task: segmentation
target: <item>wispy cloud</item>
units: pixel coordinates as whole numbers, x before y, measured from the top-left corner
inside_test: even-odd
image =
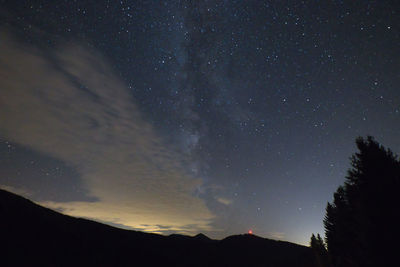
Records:
[[[218,202],[225,205],[229,205],[232,204],[233,201],[230,199],[225,198],[221,197],[218,197],[217,200]]]
[[[281,240],[285,238],[285,233],[283,232],[269,232],[268,234],[271,238],[279,240]]]
[[[18,144],[26,146],[66,162],[78,170],[86,187],[91,195],[97,198],[98,202],[73,202],[63,203],[48,201],[41,203],[50,207],[59,209],[70,215],[87,217],[150,231],[160,229],[159,225],[168,226],[168,230],[187,231],[186,225],[196,226],[195,232],[209,229],[213,215],[206,206],[203,200],[193,195],[193,191],[200,186],[202,181],[187,174],[181,166],[180,156],[162,142],[151,125],[144,120],[124,84],[113,72],[106,60],[95,51],[90,51],[77,44],[69,44],[50,52],[33,48],[18,42],[4,31],[0,31],[1,36],[0,53],[0,136]]]

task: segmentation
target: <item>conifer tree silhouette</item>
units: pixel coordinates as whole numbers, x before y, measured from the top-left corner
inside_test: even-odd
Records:
[[[323,240],[319,234],[318,233],[316,238],[314,234],[312,234],[310,242],[310,245],[314,252],[315,256],[316,266],[321,267],[326,267],[330,266],[329,264],[329,260],[328,255],[325,244]]]
[[[344,185],[339,187],[334,194],[333,203],[328,203],[326,209],[326,215],[324,220],[325,234],[328,252],[334,266],[340,267],[345,266],[394,266],[393,263],[397,261],[397,252],[399,236],[398,220],[396,216],[399,212],[400,206],[399,194],[400,190],[400,163],[397,156],[389,149],[385,149],[370,136],[365,139],[360,137],[355,140],[359,151],[351,157],[351,167],[346,177]]]

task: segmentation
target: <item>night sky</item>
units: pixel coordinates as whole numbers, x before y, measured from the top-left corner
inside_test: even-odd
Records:
[[[378,142],[400,153],[400,1],[263,1],[259,0],[227,1],[13,1],[0,1],[0,187],[19,193],[43,205],[74,216],[86,217],[120,227],[164,234],[179,233],[192,235],[202,232],[215,239],[251,230],[259,236],[307,244],[312,232],[323,234],[323,220],[326,204],[343,181],[350,164],[349,158],[356,150],[354,141],[357,136],[373,135]]]

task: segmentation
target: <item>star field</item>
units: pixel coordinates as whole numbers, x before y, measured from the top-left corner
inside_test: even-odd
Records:
[[[182,190],[202,215],[182,226],[151,226],[139,225],[140,216],[131,224],[95,215],[90,216],[100,220],[141,230],[165,233],[176,232],[191,233],[201,231],[215,238],[251,230],[257,235],[306,244],[312,232],[322,232],[322,221],[326,204],[339,184],[343,183],[356,137],[370,135],[396,152],[400,152],[400,115],[399,4],[394,1],[172,1],[165,1],[69,1],[1,1],[0,24],[1,34],[12,35],[12,42],[28,47],[56,72],[68,86],[74,86],[82,104],[66,115],[61,115],[55,120],[78,121],[86,111],[83,106],[93,107],[93,114],[88,114],[88,120],[71,124],[72,129],[83,133],[69,140],[83,144],[87,135],[96,135],[87,124],[104,134],[87,147],[113,157],[124,155],[133,162],[142,156],[138,169],[149,165],[141,171],[116,172],[122,181],[133,188],[140,182],[139,188],[126,193],[156,192],[162,200],[162,192],[153,188],[180,185],[179,177],[189,177]],[[78,163],[73,153],[57,153],[44,144],[45,140],[16,137],[11,123],[0,123],[1,185],[22,191],[36,200],[46,203],[67,203],[68,209],[75,210],[73,203],[102,203],[102,196],[114,203],[124,203],[112,189],[114,172],[104,170],[101,183],[85,176],[98,173],[91,170],[105,160],[93,155],[93,160]],[[56,54],[70,44],[83,48],[82,57],[77,59],[73,51],[64,53],[86,73],[92,74],[87,81],[68,68],[68,58]],[[66,105],[60,111],[52,106],[48,109],[60,115],[70,109],[68,99],[60,97],[57,103]],[[53,128],[48,137],[61,147],[70,147],[70,143],[58,141],[57,131]],[[6,90],[0,93],[0,103],[16,100]],[[110,159],[110,170],[124,169],[126,160],[116,163]],[[11,121],[15,110],[0,107],[1,114]],[[110,87],[102,77],[98,84],[93,77],[101,77],[102,73],[112,73]],[[168,216],[179,212],[172,209],[164,214],[165,223],[172,223]],[[46,97],[37,101],[39,106],[52,105]],[[204,220],[200,227],[189,230],[196,220]],[[168,175],[159,186],[155,175]],[[124,141],[128,148],[139,152],[134,157],[124,148]],[[90,64],[94,61],[107,68],[100,70]],[[79,65],[86,58],[103,58]],[[172,194],[164,196],[174,205],[180,201],[172,201]],[[156,204],[150,207],[155,215],[159,212]],[[92,88],[104,85],[100,94]],[[132,140],[147,144],[139,148]],[[35,58],[31,66],[42,66]],[[40,94],[45,96],[50,89],[43,89]],[[34,125],[26,129],[35,133]],[[26,98],[37,97],[27,93]],[[119,119],[108,120],[109,115]],[[8,62],[5,54],[2,61]],[[182,210],[191,209],[183,205]]]

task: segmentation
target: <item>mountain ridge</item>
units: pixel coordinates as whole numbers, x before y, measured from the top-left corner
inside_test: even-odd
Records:
[[[97,266],[128,266],[132,265],[155,266],[280,266],[313,266],[314,262],[313,252],[310,248],[288,242],[271,240],[252,235],[240,235],[230,236],[221,240],[214,240],[201,233],[194,236],[188,236],[175,234],[167,236],[117,228],[112,226],[86,219],[68,216],[38,205],[27,199],[10,192],[0,189],[0,236],[5,257],[0,260],[0,266],[69,266],[74,265]]]

